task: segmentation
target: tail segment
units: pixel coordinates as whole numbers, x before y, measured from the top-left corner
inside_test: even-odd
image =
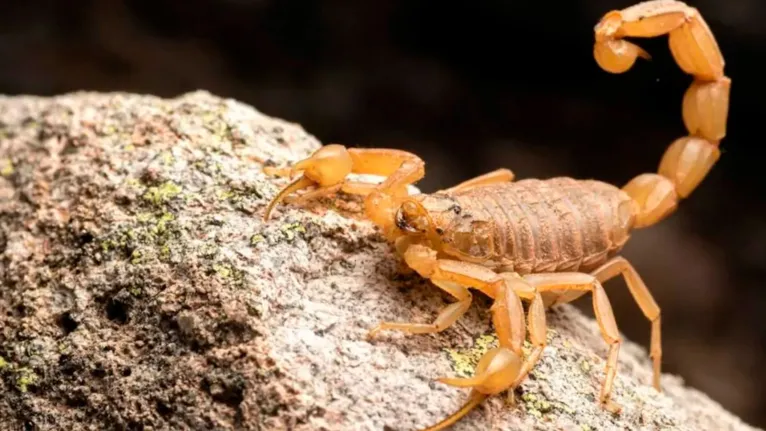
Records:
[[[612,73],[622,73],[630,69],[638,57],[649,58],[648,54],[638,46],[621,38],[628,37],[655,37],[668,34],[670,50],[679,67],[695,79],[684,95],[682,105],[683,120],[689,134],[674,141],[668,148],[662,158],[657,173],[643,173],[632,180],[622,188],[637,204],[635,227],[640,228],[655,224],[674,212],[680,199],[685,198],[697,187],[720,157],[719,143],[726,135],[731,79],[724,74],[724,60],[714,37],[698,10],[678,1],[670,0],[653,0],[638,4],[620,11],[611,11],[604,16],[595,28],[594,57],[601,68]]]

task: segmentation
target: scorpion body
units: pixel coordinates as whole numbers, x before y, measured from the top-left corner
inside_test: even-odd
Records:
[[[625,192],[614,186],[598,181],[559,177],[545,180],[529,179],[425,196],[421,203],[430,213],[441,242],[440,248],[452,257],[501,270],[520,274],[579,271],[589,272],[617,254],[627,241],[635,218],[633,201]]]
[[[610,399],[622,340],[603,283],[620,276],[651,326],[650,353],[653,364],[653,386],[660,391],[661,357],[661,310],[635,268],[618,254],[634,230],[649,227],[673,214],[680,200],[691,195],[720,157],[719,144],[726,134],[731,80],[724,73],[724,60],[713,35],[698,10],[676,0],[652,0],[605,14],[595,28],[594,57],[600,68],[615,74],[627,72],[638,58],[650,58],[644,50],[623,38],[669,35],[669,47],[678,66],[694,78],[682,100],[682,118],[688,134],[673,141],[663,155],[656,173],[642,173],[620,188],[599,181],[565,178],[515,180],[512,170],[499,169],[432,194],[410,194],[407,187],[425,176],[425,163],[415,154],[395,149],[349,148],[335,144],[325,146],[290,168],[263,168],[268,174],[297,176],[268,204],[263,218],[267,220],[275,205],[297,191],[314,188],[291,200],[297,204],[339,192],[364,196],[364,213],[394,246],[406,265],[455,298],[431,323],[382,322],[370,331],[369,338],[384,330],[397,330],[413,334],[436,333],[447,329],[467,311],[472,301],[471,289],[479,290],[494,300],[490,311],[499,346],[486,352],[477,365],[474,376],[467,378],[438,378],[438,382],[472,390],[465,406],[426,431],[442,430],[459,420],[488,396],[516,389],[540,358],[547,342],[545,308],[590,294],[601,335],[608,347],[604,379],[598,399],[603,407],[617,414],[622,408]],[[347,179],[350,173],[385,176],[379,185]],[[526,355],[522,347],[527,335],[533,348]],[[521,300],[529,302],[526,317]]]

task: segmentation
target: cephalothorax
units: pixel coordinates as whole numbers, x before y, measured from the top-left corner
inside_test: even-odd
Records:
[[[492,319],[500,344],[482,357],[472,378],[439,378],[442,383],[472,389],[468,402],[457,412],[428,430],[442,429],[456,422],[488,396],[517,387],[540,358],[546,343],[545,307],[571,301],[590,291],[600,331],[609,348],[600,401],[610,411],[621,409],[610,398],[621,338],[602,282],[621,275],[651,326],[650,354],[653,360],[653,386],[660,391],[660,309],[631,263],[618,255],[633,229],[648,227],[667,217],[701,182],[719,158],[719,143],[725,137],[731,80],[723,73],[724,61],[713,35],[697,10],[674,0],[653,0],[606,14],[595,28],[594,58],[603,69],[612,73],[627,72],[638,57],[649,58],[647,53],[623,37],[653,37],[668,34],[670,50],[681,69],[695,78],[682,99],[683,120],[689,134],[674,141],[662,156],[657,173],[643,173],[621,188],[593,180],[579,180],[563,177],[544,180],[528,179],[515,181],[512,171],[503,168],[433,194],[408,194],[408,186],[424,177],[424,162],[414,154],[392,149],[361,149],[329,144],[288,170],[275,169],[274,173],[302,174],[279,193],[266,209],[265,220],[279,201],[300,189],[313,188],[296,199],[297,203],[341,191],[364,196],[364,213],[396,247],[406,264],[457,300],[443,309],[432,324],[384,322],[371,330],[370,336],[382,330],[399,330],[415,334],[434,333],[446,329],[468,310],[472,298],[469,288],[478,289],[493,299]],[[348,181],[349,173],[380,175],[386,177],[381,184]],[[533,349],[526,357],[521,348],[528,333]],[[526,317],[520,300],[531,302]]]

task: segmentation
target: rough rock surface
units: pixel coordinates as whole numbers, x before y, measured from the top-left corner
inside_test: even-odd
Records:
[[[386,333],[373,343],[365,340],[366,331],[381,320],[430,320],[448,298],[416,276],[399,274],[395,258],[368,223],[331,212],[281,208],[267,225],[259,219],[264,206],[283,181],[265,178],[261,163],[288,163],[306,156],[321,144],[298,126],[264,115],[247,106],[200,92],[169,100],[136,95],[79,93],[53,98],[0,98],[0,411],[0,429],[67,430],[231,429],[254,430],[409,430],[435,423],[463,403],[467,392],[433,382],[439,376],[470,373],[477,357],[493,343],[486,298],[479,298],[466,317],[441,335],[414,336]],[[549,312],[550,343],[539,366],[517,392],[517,406],[504,405],[504,397],[493,397],[454,428],[461,430],[513,429],[618,430],[747,430],[752,429],[674,376],[663,376],[664,394],[650,388],[650,365],[645,351],[627,341],[621,352],[614,397],[625,409],[619,417],[602,411],[595,402],[603,376],[605,345],[594,322],[567,305]]]

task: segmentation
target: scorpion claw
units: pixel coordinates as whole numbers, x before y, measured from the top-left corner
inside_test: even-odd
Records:
[[[422,431],[435,431],[445,429],[456,422],[471,411],[490,395],[495,394],[511,389],[522,367],[522,358],[506,347],[499,347],[486,352],[477,365],[475,376],[468,378],[439,378],[438,382],[457,387],[472,387],[471,394],[467,402],[457,411],[437,424]]]
[[[263,171],[269,175],[288,176],[293,177],[302,171],[303,175],[294,180],[284,187],[268,205],[264,215],[264,221],[267,221],[273,208],[281,201],[286,200],[287,195],[312,186],[319,187],[305,196],[298,197],[294,201],[305,201],[312,197],[318,196],[339,189],[345,178],[352,170],[352,158],[344,146],[333,144],[322,147],[309,157],[296,163],[292,168],[268,168]]]
[[[471,392],[470,397],[462,407],[451,415],[440,422],[439,423],[422,430],[423,431],[437,431],[445,429],[454,424],[463,417],[472,411],[472,410],[486,399],[488,395],[475,390]]]
[[[467,378],[450,378],[448,377],[438,378],[437,381],[444,384],[456,387],[472,387],[480,385],[487,379],[487,375],[480,375],[475,377]]]
[[[279,202],[285,199],[287,195],[294,192],[311,186],[315,184],[311,179],[301,176],[290,183],[281,190],[277,195],[268,205],[264,213],[263,220],[267,222],[273,209]]]

